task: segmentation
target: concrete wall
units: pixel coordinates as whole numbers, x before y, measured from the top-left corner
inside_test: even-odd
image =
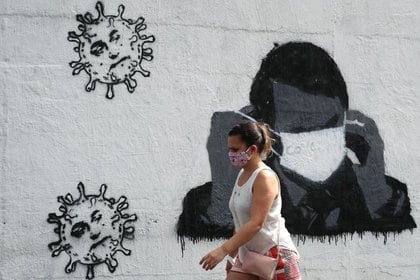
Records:
[[[174,228],[182,209],[182,200],[188,190],[211,179],[209,162],[206,146],[212,113],[216,111],[237,110],[248,103],[249,88],[262,58],[272,47],[274,42],[301,40],[312,42],[328,51],[338,65],[347,83],[350,108],[361,111],[375,120],[384,143],[385,171],[407,184],[414,221],[420,222],[420,202],[418,169],[420,165],[419,129],[420,51],[420,4],[416,1],[170,1],[103,1],[106,15],[116,15],[119,3],[125,5],[124,17],[130,19],[143,16],[148,27],[143,32],[156,38],[155,42],[147,45],[153,49],[154,61],[142,61],[142,66],[151,73],[150,78],[135,74],[137,85],[132,95],[122,83],[114,86],[115,98],[105,99],[106,86],[98,82],[94,91],[86,92],[85,87],[89,79],[85,71],[73,76],[69,62],[78,59],[74,43],[67,40],[68,32],[77,30],[76,14],[90,11],[96,18],[95,1],[16,1],[3,0],[0,4],[1,173],[1,220],[0,279],[84,279],[87,273],[88,265],[78,264],[73,273],[64,272],[70,257],[64,252],[53,258],[47,244],[58,239],[55,226],[47,221],[49,213],[60,213],[57,197],[71,193],[74,199],[79,198],[77,186],[82,181],[87,195],[98,195],[102,184],[109,186],[104,197],[116,199],[127,196],[128,208],[122,207],[124,213],[136,215],[134,239],[124,238],[124,247],[132,251],[129,257],[118,251],[114,257],[118,262],[112,275],[105,264],[94,265],[95,279],[211,279],[223,279],[224,264],[209,272],[203,271],[198,264],[199,258],[223,241],[193,243],[187,241],[183,258]],[[337,244],[308,241],[298,246],[301,256],[301,268],[304,279],[420,279],[420,236],[418,230],[404,232],[388,239],[387,243],[369,233],[361,237],[339,238]]]

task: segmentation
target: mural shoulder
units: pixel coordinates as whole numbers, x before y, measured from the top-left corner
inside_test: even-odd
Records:
[[[409,198],[406,184],[405,184],[394,178],[390,176],[385,176],[385,180],[387,184],[392,190],[392,195],[388,202],[381,207],[376,213],[380,216],[373,221],[374,230],[389,231],[396,231],[400,232],[403,230],[416,228],[417,226],[413,218],[410,214],[411,210],[410,200]]]
[[[192,189],[187,193],[183,201],[183,210],[179,218],[177,225],[177,233],[178,237],[182,238],[186,237],[193,241],[218,239],[223,238],[229,238],[232,234],[232,229],[221,227],[212,221],[212,217],[208,213],[208,209],[211,203],[211,197],[213,182],[207,182],[207,183]]]

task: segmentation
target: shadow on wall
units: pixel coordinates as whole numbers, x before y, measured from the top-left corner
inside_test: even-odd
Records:
[[[86,279],[93,279],[95,275],[94,270],[94,266],[105,263],[112,274],[118,265],[118,262],[115,257],[116,252],[121,252],[125,255],[130,255],[131,251],[123,247],[123,241],[126,239],[134,239],[134,227],[128,225],[137,220],[137,216],[133,214],[122,213],[129,207],[126,196],[121,196],[116,202],[114,198],[106,198],[105,194],[107,187],[106,185],[101,185],[99,195],[86,195],[84,185],[79,183],[78,188],[79,194],[79,198],[75,199],[69,192],[65,197],[59,195],[58,200],[61,204],[59,208],[61,215],[54,213],[50,213],[47,222],[58,225],[53,231],[58,234],[58,240],[49,244],[48,247],[52,252],[52,256],[57,257],[64,251],[70,258],[65,270],[66,273],[75,272],[77,263],[87,266],[87,270]]]
[[[267,122],[273,130],[276,141],[272,156],[265,161],[280,177],[283,203],[282,214],[285,218],[287,230],[304,241],[306,237],[316,238],[322,241],[327,237],[329,241],[345,234],[372,232],[377,235],[382,233],[386,241],[387,233],[416,228],[416,224],[410,214],[411,209],[406,185],[393,177],[385,175],[383,153],[384,145],[374,121],[359,111],[349,110],[346,84],[335,62],[322,48],[307,42],[290,42],[282,45],[276,44],[263,60],[260,68],[251,86],[250,99],[251,104],[237,111],[217,112],[212,115],[210,134],[207,145],[211,168],[212,181],[190,190],[183,201],[183,211],[178,220],[177,234],[184,250],[184,237],[194,241],[202,239],[229,238],[233,233],[233,222],[228,207],[228,201],[239,169],[230,164],[227,154],[227,135],[231,127],[237,123],[247,120]]]

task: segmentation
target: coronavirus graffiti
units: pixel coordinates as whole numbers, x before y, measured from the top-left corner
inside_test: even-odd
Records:
[[[101,185],[99,195],[86,195],[83,183],[79,183],[78,188],[79,194],[79,198],[75,199],[69,192],[66,196],[58,196],[58,202],[62,204],[59,208],[60,214],[50,213],[47,222],[58,225],[53,232],[58,233],[58,240],[48,245],[53,257],[57,257],[64,251],[69,257],[69,261],[65,269],[66,273],[75,272],[77,263],[87,266],[87,272],[86,279],[94,279],[94,266],[105,263],[111,273],[117,268],[118,262],[115,258],[116,252],[121,252],[125,255],[130,255],[132,251],[124,248],[123,243],[124,239],[133,239],[134,233],[134,228],[131,224],[138,219],[135,214],[129,214],[122,212],[129,207],[126,196],[121,196],[116,202],[114,198],[106,198],[105,194],[107,187],[105,184]]]
[[[152,49],[144,46],[147,43],[151,43],[155,40],[154,36],[142,33],[146,28],[143,17],[139,17],[137,20],[127,19],[123,18],[124,5],[118,6],[118,15],[104,15],[104,5],[99,1],[96,5],[98,16],[94,19],[92,14],[88,12],[84,15],[80,14],[75,17],[81,23],[78,27],[80,34],[73,31],[68,32],[68,40],[78,44],[73,50],[79,54],[79,60],[70,62],[70,65],[73,69],[73,75],[78,75],[82,70],[89,75],[89,81],[84,89],[89,92],[95,89],[96,82],[104,83],[107,87],[106,97],[111,100],[114,96],[114,91],[113,86],[117,84],[124,83],[130,93],[134,92],[137,83],[133,76],[138,73],[145,77],[150,77],[150,72],[143,69],[142,64],[144,60],[149,61],[153,60]]]

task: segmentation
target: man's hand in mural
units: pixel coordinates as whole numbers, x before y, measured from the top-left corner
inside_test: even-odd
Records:
[[[212,269],[224,259],[228,253],[224,250],[222,246],[220,246],[207,254],[200,260],[199,264],[202,265],[203,269],[207,270],[211,270]]]

